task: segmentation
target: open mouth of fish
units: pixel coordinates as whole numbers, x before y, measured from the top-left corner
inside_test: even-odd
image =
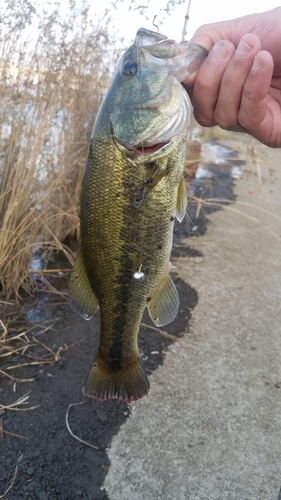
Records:
[[[165,146],[171,142],[172,141],[168,141],[166,142],[162,142],[155,144],[151,146],[140,146],[135,149],[135,152],[140,154],[144,154],[145,155],[153,153],[161,149]]]

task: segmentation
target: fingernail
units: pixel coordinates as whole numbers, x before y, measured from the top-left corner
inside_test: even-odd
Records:
[[[238,45],[237,49],[236,50],[236,54],[239,56],[247,56],[250,52],[252,49],[252,47],[250,46],[242,39]]]
[[[251,69],[252,69],[253,72],[257,72],[260,71],[263,66],[263,61],[257,56],[255,56],[253,64]]]
[[[216,62],[220,62],[224,60],[227,57],[228,53],[228,52],[225,47],[223,42],[217,42],[213,47],[210,53],[211,60],[215,61]]]

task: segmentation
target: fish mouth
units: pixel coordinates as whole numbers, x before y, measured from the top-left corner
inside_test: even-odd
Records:
[[[170,143],[170,141],[166,141],[168,142],[162,142],[149,146],[139,146],[135,148],[135,152],[138,154],[148,155],[160,150],[162,148]]]

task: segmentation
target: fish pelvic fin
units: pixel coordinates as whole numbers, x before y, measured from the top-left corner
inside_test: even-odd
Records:
[[[148,378],[146,374],[139,353],[123,361],[119,369],[110,369],[110,363],[106,362],[97,355],[91,368],[83,388],[83,394],[101,400],[118,399],[127,402],[135,401],[148,394],[150,386]]]
[[[182,177],[180,182],[179,184],[177,196],[176,207],[176,217],[179,222],[183,222],[182,221],[186,214],[187,204],[187,198],[185,182],[184,178]]]
[[[95,295],[93,291],[89,281],[84,263],[83,256],[81,250],[79,250],[78,255],[71,273],[70,278],[68,292],[68,297],[69,303],[73,309],[81,315],[88,320],[92,318],[96,311],[98,306],[98,300]]]
[[[158,287],[150,299],[147,304],[149,314],[152,320],[156,326],[162,326],[167,324],[173,321],[177,314],[179,306],[179,298],[177,290],[172,280],[168,274],[167,274],[158,286]]]

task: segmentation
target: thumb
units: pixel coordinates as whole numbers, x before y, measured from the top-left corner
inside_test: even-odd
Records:
[[[202,34],[202,29],[206,27],[204,26],[200,28],[199,28],[193,36],[189,41],[188,43],[196,43],[200,45],[206,49],[208,53],[209,53],[214,44],[213,43],[211,39],[207,34],[203,33]],[[183,85],[189,93],[192,91],[192,88],[199,68],[191,74],[188,75],[186,79],[182,82]]]
[[[202,46],[203,46],[209,53],[215,43],[221,39],[218,35],[218,37],[211,37],[209,33],[210,33],[210,29],[208,33],[207,33],[203,31],[204,26],[200,28],[199,28],[192,37],[189,41],[189,42],[196,43]],[[206,27],[208,30],[207,26]]]

